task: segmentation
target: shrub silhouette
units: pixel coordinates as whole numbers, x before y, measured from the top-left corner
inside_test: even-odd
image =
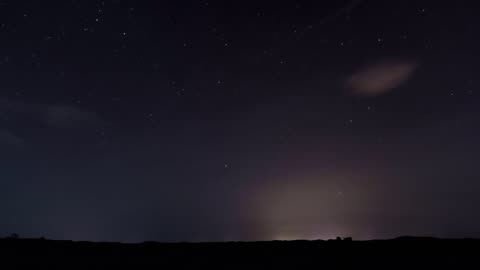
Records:
[[[7,237],[7,239],[11,239],[14,240],[19,239],[19,235],[15,233],[13,233]]]

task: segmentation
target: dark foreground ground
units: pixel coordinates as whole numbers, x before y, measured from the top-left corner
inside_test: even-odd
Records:
[[[50,269],[480,269],[480,240],[464,239],[445,239],[403,237],[393,240],[357,241],[334,240],[330,241],[283,241],[261,242],[199,243],[170,244],[154,243],[131,244],[57,241],[30,239],[0,239],[0,269],[38,269],[46,267]]]

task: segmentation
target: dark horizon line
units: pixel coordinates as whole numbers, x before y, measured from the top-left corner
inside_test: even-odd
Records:
[[[363,242],[386,241],[401,241],[424,240],[428,240],[432,241],[441,240],[456,241],[460,240],[479,241],[480,238],[468,237],[451,238],[447,237],[421,236],[404,235],[399,237],[389,238],[367,239],[357,240],[350,237],[341,237],[326,239],[301,239],[277,240],[260,240],[244,241],[240,240],[218,241],[172,241],[166,242],[150,240],[147,240],[140,242],[105,241],[79,240],[57,239],[51,239],[43,237],[35,238],[25,238],[17,237],[17,238],[9,236],[5,237],[0,237],[0,241],[43,241],[58,242],[81,243],[104,244],[142,245],[143,244],[217,244],[240,243],[273,243],[284,242],[288,243],[299,242]]]

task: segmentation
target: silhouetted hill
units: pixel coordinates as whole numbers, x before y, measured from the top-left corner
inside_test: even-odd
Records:
[[[480,240],[470,239],[440,239],[424,237],[402,237],[392,240],[354,241],[341,240],[248,242],[204,243],[165,243],[147,242],[139,244],[106,243],[58,241],[39,239],[0,239],[0,253],[2,258],[2,264],[11,266],[2,269],[17,269],[21,267],[29,269],[40,266],[61,269],[117,269],[121,268],[138,269],[293,269],[455,269],[479,269],[480,249]]]

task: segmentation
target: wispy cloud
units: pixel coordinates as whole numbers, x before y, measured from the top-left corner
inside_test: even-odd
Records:
[[[345,85],[350,89],[352,94],[360,96],[378,96],[386,93],[398,87],[409,79],[413,74],[417,67],[417,61],[398,61],[381,61],[364,67],[355,72],[345,80]]]
[[[95,112],[85,110],[75,107],[71,106],[59,105],[53,105],[46,108],[45,118],[45,122],[50,125],[55,127],[66,128],[72,128],[85,125],[94,124],[101,122],[100,118],[98,116]]]
[[[16,147],[20,147],[24,145],[24,139],[21,137],[8,130],[4,130],[0,129],[0,146],[3,145]]]
[[[0,111],[7,115],[18,115],[25,116],[33,120],[44,124],[50,127],[61,128],[71,128],[82,127],[86,125],[91,125],[98,124],[102,122],[100,118],[95,112],[71,105],[51,104],[47,104],[31,103],[20,100],[16,100],[0,98]]]

